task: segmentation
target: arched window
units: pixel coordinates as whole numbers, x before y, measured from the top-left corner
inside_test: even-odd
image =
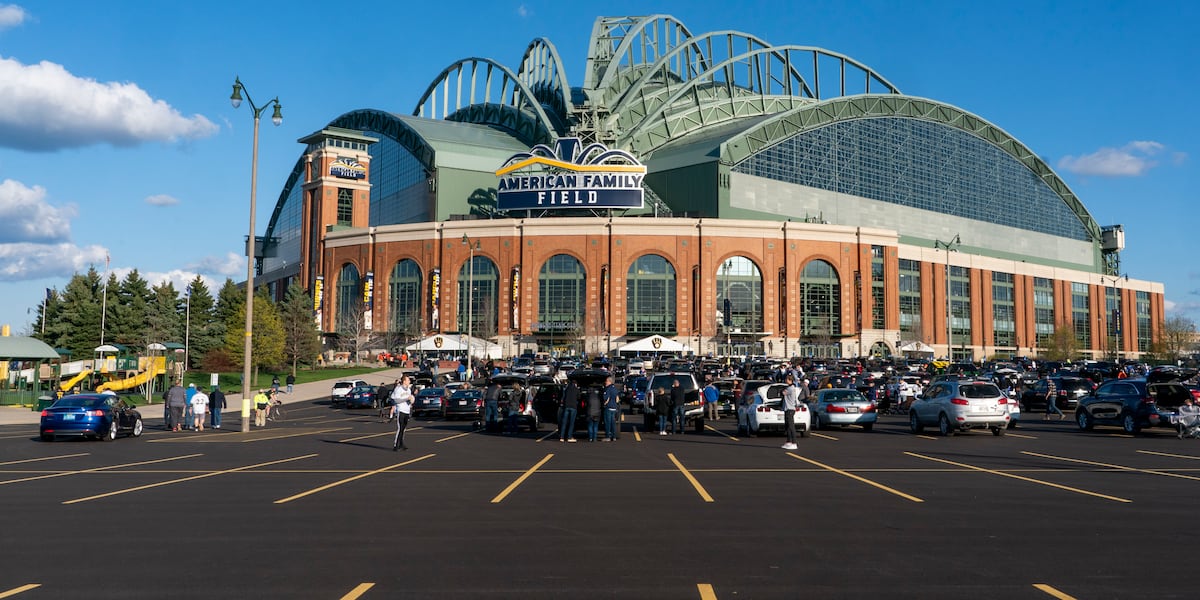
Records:
[[[340,332],[357,330],[360,326],[363,318],[363,310],[361,282],[358,270],[353,264],[347,263],[342,268],[339,275],[337,285],[337,312],[335,322],[336,330]]]
[[[723,324],[733,329],[749,334],[763,331],[762,277],[760,271],[753,261],[743,256],[734,256],[721,263],[717,270],[717,309],[723,317]],[[725,300],[729,300],[728,307]]]
[[[499,271],[495,264],[486,257],[476,255],[470,263],[470,270],[466,262],[460,270],[458,277],[458,321],[461,333],[467,333],[477,338],[491,338],[497,336],[498,328]]]
[[[800,279],[801,295],[801,334],[815,338],[823,338],[826,344],[841,333],[840,314],[840,284],[836,271],[830,263],[822,260],[813,260],[802,270]]]
[[[538,277],[538,312],[536,332],[559,336],[580,329],[583,325],[585,310],[586,272],[582,264],[575,257],[565,254],[558,254],[550,258],[543,264]]]
[[[402,335],[407,338],[417,337],[421,334],[422,276],[420,268],[415,261],[407,258],[398,262],[393,268],[389,277],[389,304],[388,311],[390,332]]]
[[[662,334],[676,334],[676,276],[674,267],[662,256],[650,254],[638,258],[630,267],[627,278],[626,327],[627,333],[635,335]]]

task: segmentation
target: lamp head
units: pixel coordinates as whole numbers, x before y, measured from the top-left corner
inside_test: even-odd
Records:
[[[230,98],[231,104],[235,109],[239,107],[243,100],[241,92],[242,92],[242,85],[239,80],[235,79],[235,83],[233,85],[233,90]]]
[[[470,247],[470,241],[468,235],[464,233],[461,239],[461,241],[462,245]]]
[[[272,121],[275,126],[280,126],[282,120],[281,106],[276,97],[274,101],[274,108],[272,117]]]

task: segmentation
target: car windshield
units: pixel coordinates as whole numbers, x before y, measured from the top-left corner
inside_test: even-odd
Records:
[[[353,384],[350,382],[338,382],[334,384],[334,389],[349,389],[353,387]]]
[[[106,404],[104,398],[74,397],[65,397],[53,403],[52,408],[103,408]]]
[[[822,401],[827,402],[865,402],[866,398],[859,392],[853,390],[839,391],[828,391],[822,394]]]
[[[452,394],[451,398],[478,398],[482,397],[482,391],[475,389],[468,390],[457,390]]]
[[[973,384],[959,386],[959,392],[962,397],[976,399],[993,398],[1001,395],[998,387],[993,384],[986,384],[977,383]]]
[[[693,378],[687,374],[664,374],[654,376],[654,386],[668,389],[673,386],[673,381],[679,381],[681,387],[686,391],[695,389],[695,384]]]

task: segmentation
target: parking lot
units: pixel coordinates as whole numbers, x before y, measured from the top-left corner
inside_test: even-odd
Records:
[[[910,434],[904,417],[886,415],[871,434],[854,429],[815,432],[794,451],[781,450],[782,437],[739,438],[732,418],[711,422],[704,434],[642,436],[639,418],[628,418],[617,443],[560,443],[549,427],[513,435],[486,435],[465,421],[417,420],[408,432],[408,451],[391,451],[391,428],[373,412],[332,409],[324,400],[291,403],[287,421],[241,434],[237,413],[227,412],[223,430],[171,433],[149,418],[145,435],[111,442],[38,442],[36,424],[0,427],[0,499],[5,566],[0,577],[0,598],[234,598],[549,597],[722,598],[875,597],[898,598],[1191,598],[1191,557],[1185,539],[1193,524],[1200,481],[1200,444],[1160,430],[1133,438],[1109,427],[1082,434],[1070,421],[1026,421],[1003,438],[982,432],[946,437]]]

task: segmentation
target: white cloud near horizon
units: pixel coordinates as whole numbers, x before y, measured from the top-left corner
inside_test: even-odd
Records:
[[[0,245],[19,243],[54,243],[70,241],[70,221],[77,216],[77,210],[74,204],[56,208],[48,202],[45,188],[38,186],[29,187],[18,181],[10,179],[0,180]]]
[[[51,151],[101,144],[126,147],[148,142],[169,142],[211,136],[219,129],[203,115],[185,116],[161,99],[155,99],[134,83],[101,82],[73,75],[61,65],[45,61],[29,66],[10,58],[0,58],[0,126],[0,146],[27,151]]]
[[[239,281],[244,279],[247,267],[245,257],[234,252],[228,252],[224,256],[206,257],[195,263],[186,266],[202,274],[208,274],[231,278]]]
[[[1057,162],[1057,168],[1077,175],[1107,177],[1139,177],[1159,164],[1155,157],[1161,155],[1166,149],[1166,145],[1153,141],[1133,141],[1119,148],[1103,147],[1093,153],[1077,156],[1064,156]],[[1182,163],[1187,154],[1175,153],[1172,157],[1172,162],[1177,165]]]
[[[21,25],[28,19],[29,15],[21,6],[10,4],[0,4],[0,31]]]
[[[0,282],[28,281],[49,278],[69,278],[76,273],[86,271],[89,266],[103,264],[107,251],[103,246],[95,245],[83,247],[67,242],[53,244],[17,243],[0,244]]]
[[[181,202],[172,196],[164,194],[151,195],[144,200],[146,204],[154,206],[172,206],[177,205]]]

